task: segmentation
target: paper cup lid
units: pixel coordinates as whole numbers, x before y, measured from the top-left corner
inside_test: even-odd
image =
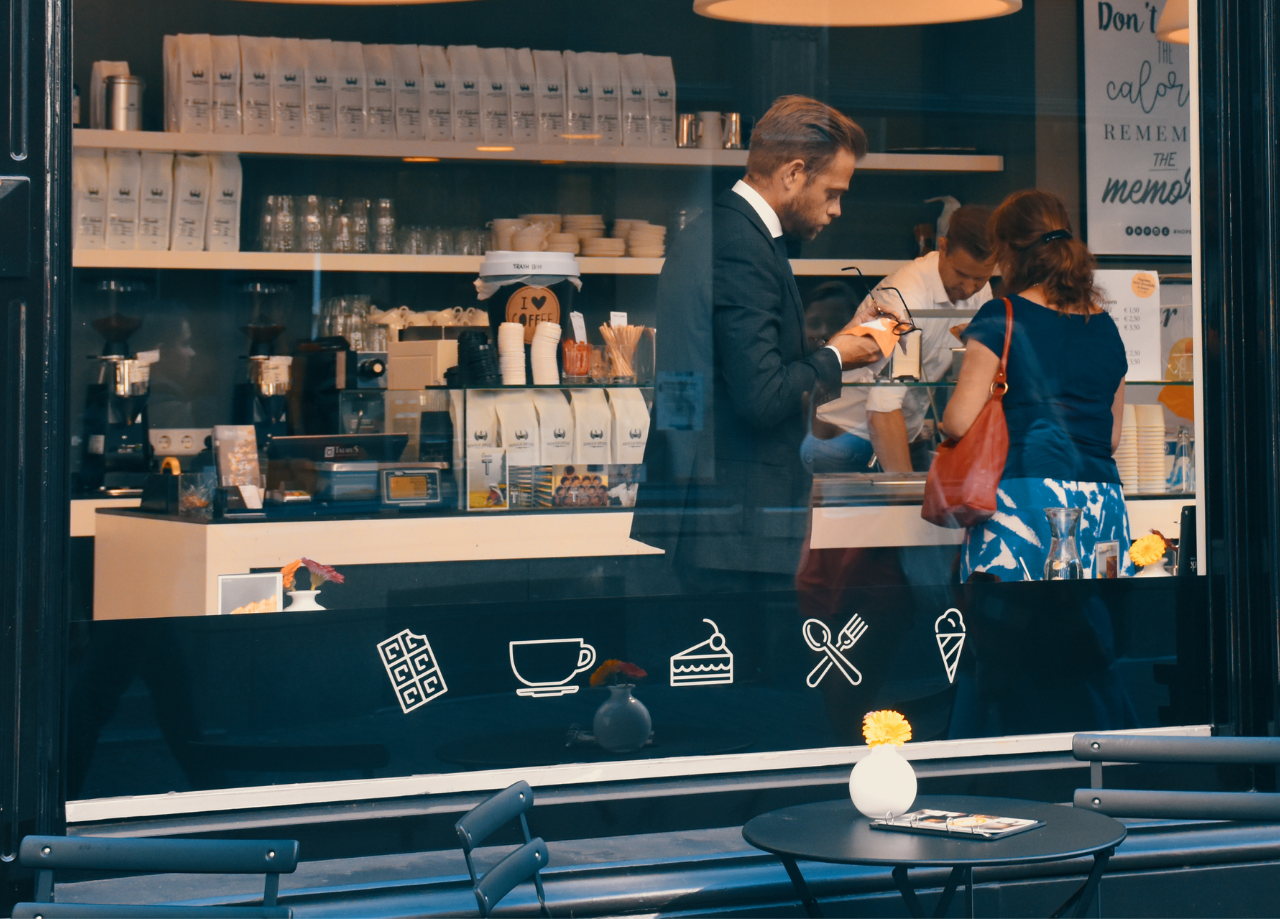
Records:
[[[479,275],[485,279],[528,276],[551,277],[580,277],[579,263],[572,253],[548,251],[535,252],[493,251],[486,254],[481,265]]]

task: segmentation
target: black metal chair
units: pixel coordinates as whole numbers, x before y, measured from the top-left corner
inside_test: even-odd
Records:
[[[532,878],[540,906],[540,915],[549,918],[540,871],[548,862],[547,844],[540,838],[531,838],[525,814],[533,806],[533,793],[527,782],[520,781],[479,804],[454,825],[459,837],[481,916],[488,917],[500,901],[513,889],[524,881]],[[481,877],[477,877],[471,852],[495,831],[518,817],[525,841],[524,845],[508,855]]]
[[[36,902],[16,904],[12,913],[13,919],[60,919],[110,917],[220,919],[292,919],[292,909],[277,905],[279,874],[295,872],[298,861],[298,843],[293,840],[201,840],[41,836],[27,836],[19,846],[19,864],[36,870]],[[58,903],[54,902],[54,871],[58,869],[143,873],[265,874],[262,906],[201,906]]]
[[[1262,737],[1181,737],[1142,735],[1077,734],[1073,739],[1073,757],[1091,763],[1091,788],[1075,790],[1073,805],[1115,817],[1260,821],[1280,819],[1280,794],[1256,792],[1217,792],[1108,789],[1103,787],[1103,763],[1143,763],[1280,765],[1280,738]]]

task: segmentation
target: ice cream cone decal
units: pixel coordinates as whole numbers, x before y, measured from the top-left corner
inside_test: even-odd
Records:
[[[949,683],[953,683],[965,638],[965,628],[962,615],[959,610],[954,608],[948,610],[935,621],[935,634],[938,646],[948,677]]]

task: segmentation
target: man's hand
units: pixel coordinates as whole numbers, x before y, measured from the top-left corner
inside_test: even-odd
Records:
[[[838,334],[828,341],[828,345],[835,347],[840,353],[842,365],[842,369],[850,369],[871,364],[883,357],[880,347],[872,337],[863,335],[854,335],[842,332]]]

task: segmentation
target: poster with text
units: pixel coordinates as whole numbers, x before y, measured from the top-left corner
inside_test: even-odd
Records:
[[[1085,0],[1082,6],[1085,61],[1086,179],[1087,244],[1095,254],[1191,256],[1191,214],[1189,49],[1184,45],[1169,44],[1156,39],[1155,30],[1165,0]]]
[[[1156,272],[1125,270],[1096,270],[1095,280],[1103,295],[1100,305],[1108,312],[1116,324],[1125,348],[1128,367],[1125,379],[1129,381],[1160,381],[1165,379],[1165,357],[1162,351],[1161,336],[1160,287]]]

